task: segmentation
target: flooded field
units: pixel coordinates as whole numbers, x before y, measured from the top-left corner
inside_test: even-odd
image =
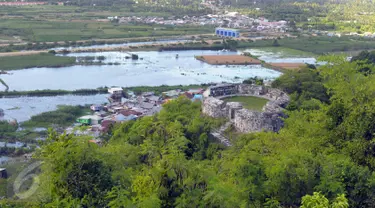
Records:
[[[256,76],[268,79],[274,79],[282,74],[279,72],[264,68],[259,65],[243,66],[215,66],[204,63],[195,59],[194,56],[205,55],[225,55],[238,54],[245,51],[260,57],[261,60],[274,63],[286,62],[293,63],[315,63],[316,59],[310,53],[300,53],[299,51],[272,47],[274,48],[262,48],[248,49],[237,52],[207,51],[180,51],[158,52],[154,51],[146,52],[135,52],[143,60],[135,60],[125,59],[130,54],[122,52],[80,53],[73,53],[68,55],[77,57],[88,56],[106,56],[104,63],[117,63],[120,65],[88,66],[77,66],[58,68],[37,68],[13,71],[11,75],[1,76],[10,87],[10,90],[64,89],[69,90],[88,88],[95,88],[103,86],[124,86],[122,87],[147,85],[151,86],[166,85],[179,85],[196,84],[214,82],[240,82],[244,79]],[[5,119],[15,119],[20,122],[28,120],[31,116],[39,114],[43,112],[55,110],[58,105],[75,105],[98,104],[106,102],[107,95],[79,96],[66,95],[67,96],[43,97],[32,97],[4,98],[0,99],[0,108],[5,110]]]
[[[10,120],[15,118],[18,122],[22,122],[30,119],[31,116],[39,114],[43,112],[56,110],[58,105],[78,105],[95,104],[99,104],[107,102],[106,97],[109,95],[101,94],[100,95],[84,96],[77,96],[71,95],[48,97],[29,97],[7,98],[0,98],[0,108],[3,109],[5,114],[4,119]]]
[[[183,85],[216,82],[240,82],[245,79],[257,76],[266,79],[274,79],[282,74],[276,71],[265,68],[259,65],[243,66],[215,66],[204,63],[195,59],[194,56],[200,55],[231,54],[237,54],[237,52],[207,51],[200,50],[192,51],[178,51],[158,52],[154,51],[146,52],[135,52],[143,60],[135,60],[125,59],[130,54],[123,52],[80,53],[73,53],[68,56],[106,56],[105,63],[117,63],[120,65],[84,66],[76,66],[57,68],[33,68],[29,69],[12,71],[12,75],[2,77],[7,84],[8,84],[11,90],[21,91],[43,89],[59,89],[72,90],[86,88],[95,88],[105,86],[120,86],[124,87],[135,86]]]
[[[268,47],[266,48],[256,48],[243,50],[243,52],[249,52],[253,55],[257,56],[262,60],[266,62],[273,63],[279,63],[283,62],[288,63],[302,63],[315,64],[317,60],[316,59],[314,54],[307,52],[292,49],[280,47]]]

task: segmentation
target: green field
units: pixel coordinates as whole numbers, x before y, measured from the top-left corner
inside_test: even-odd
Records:
[[[243,41],[238,43],[238,48],[265,48],[263,47],[269,48],[271,47],[276,49],[273,50],[278,50],[278,48],[284,49],[286,48],[291,49],[287,53],[292,52],[290,53],[295,54],[299,51],[303,51],[309,53],[319,54],[319,55],[328,53],[337,52],[345,52],[361,50],[366,50],[375,49],[375,40],[371,39],[348,37],[342,37],[340,38],[336,37],[320,36],[318,37],[307,37],[289,38],[285,38],[277,40],[278,47],[273,46],[274,44],[274,40],[258,40],[254,42],[249,42]]]
[[[7,37],[9,39],[14,36],[19,36],[23,41],[42,42],[71,41],[98,39],[128,38],[145,37],[175,36],[178,35],[191,35],[208,33],[212,33],[213,28],[209,27],[193,26],[166,26],[159,30],[154,30],[154,28],[161,26],[153,25],[129,25],[106,22],[97,22],[93,21],[89,22],[72,22],[57,20],[58,21],[37,20],[29,20],[9,19],[0,21],[0,36]]]
[[[47,5],[45,6],[11,7],[0,7],[0,41],[12,40],[16,42],[22,41],[35,42],[75,41],[82,40],[144,37],[155,37],[177,35],[191,35],[212,32],[213,28],[205,26],[165,26],[160,30],[153,30],[161,27],[157,25],[135,23],[133,24],[121,24],[108,22],[106,17],[113,16],[158,16],[167,17],[172,16],[170,12],[154,12],[143,7],[137,8],[121,7],[88,7],[66,6],[53,6]]]
[[[235,96],[233,97],[225,98],[222,100],[229,102],[238,102],[242,103],[243,107],[250,110],[254,110],[261,111],[263,107],[268,101],[267,99],[250,96]]]
[[[0,70],[13,70],[29,68],[38,67],[57,67],[69,65],[73,65],[75,63],[76,59],[75,57],[70,57],[56,56],[52,54],[43,53],[41,54],[34,55],[20,56],[0,57]]]

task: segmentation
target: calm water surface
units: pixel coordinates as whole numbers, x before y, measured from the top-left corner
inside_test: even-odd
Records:
[[[258,66],[212,66],[195,60],[194,56],[208,54],[236,54],[236,52],[201,51],[146,52],[136,52],[142,60],[133,61],[124,58],[130,54],[119,52],[85,53],[73,53],[68,55],[73,57],[86,56],[106,56],[105,63],[112,63],[116,62],[121,65],[89,66],[77,66],[58,68],[37,68],[12,71],[12,75],[1,76],[13,90],[59,89],[67,89],[72,90],[86,88],[96,88],[102,86],[135,86],[146,85],[155,86],[164,84],[171,85],[208,83],[211,82],[239,82],[246,78],[257,76],[269,79],[273,79],[281,75],[281,73]],[[15,119],[20,122],[28,120],[31,116],[39,114],[43,112],[55,110],[58,105],[75,105],[98,104],[107,102],[106,95],[79,96],[65,95],[66,96],[44,97],[32,97],[4,98],[0,99],[0,108],[4,109],[5,113],[5,119]],[[296,56],[283,51],[276,52],[258,48],[254,49],[247,49],[239,52],[247,51],[255,55],[268,62],[299,62],[314,63],[316,58]]]
[[[105,86],[121,86],[125,87],[146,85],[147,86],[172,85],[180,85],[197,84],[215,82],[239,82],[250,77],[258,76],[267,79],[274,79],[282,74],[276,71],[265,68],[259,65],[245,66],[215,66],[204,63],[195,59],[193,56],[209,54],[236,54],[236,52],[207,51],[193,50],[195,51],[141,52],[136,52],[142,60],[133,60],[125,59],[129,54],[121,52],[81,53],[73,53],[68,56],[106,56],[105,62],[116,62],[121,65],[87,66],[76,66],[57,68],[36,68],[12,71],[12,75],[2,77],[7,84],[8,84],[11,90],[21,91],[43,89],[63,89],[70,90],[86,88],[95,88]],[[178,53],[178,58],[175,57]]]
[[[105,98],[109,96],[105,94],[98,94],[100,95],[82,96],[66,95],[62,96],[46,97],[29,97],[7,98],[0,98],[0,108],[4,110],[5,115],[3,119],[12,120],[10,119],[15,119],[19,122],[29,120],[31,116],[39,114],[43,112],[56,110],[58,105],[76,105],[97,104],[101,104],[109,101]]]

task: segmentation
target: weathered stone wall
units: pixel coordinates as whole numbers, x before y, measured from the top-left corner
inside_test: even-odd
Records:
[[[209,97],[205,99],[204,99],[202,111],[203,111],[203,113],[209,116],[214,118],[227,117],[227,110],[225,109],[226,105],[224,101],[218,99],[213,97]]]
[[[275,131],[275,132],[279,131],[282,127],[283,125],[283,121],[280,116],[283,114],[264,112],[260,112],[244,109],[243,109],[236,112],[236,116],[233,124],[237,131],[246,133],[249,132],[271,131]]]
[[[261,86],[242,84],[238,84],[238,90],[237,94],[241,95],[242,94],[250,96],[256,96],[265,98],[269,100],[263,108],[261,112],[243,109],[241,104],[236,102],[230,102],[226,103],[218,98],[210,97],[204,99],[203,106],[203,113],[215,118],[225,117],[232,121],[235,128],[240,132],[248,133],[246,132],[273,131],[279,131],[283,124],[283,118],[284,116],[283,109],[289,102],[289,96],[285,93],[277,89],[267,88]]]
[[[238,87],[238,94],[242,94],[257,95],[262,95],[266,93],[266,88],[263,86],[254,85],[246,84],[239,84]]]

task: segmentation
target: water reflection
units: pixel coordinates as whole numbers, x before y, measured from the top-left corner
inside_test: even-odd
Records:
[[[39,114],[43,112],[56,110],[58,105],[78,105],[95,104],[99,104],[107,102],[106,97],[109,95],[101,94],[102,95],[82,96],[77,96],[71,95],[48,97],[29,97],[7,98],[0,98],[0,108],[4,109],[5,116],[4,118],[9,120],[11,119],[15,119],[19,122],[30,120],[31,116]]]
[[[106,56],[105,62],[117,62],[121,65],[87,66],[76,66],[57,68],[37,68],[13,71],[13,75],[4,77],[5,82],[10,86],[10,90],[16,90],[21,91],[43,89],[63,89],[70,90],[86,88],[95,88],[103,86],[139,86],[180,85],[197,84],[213,82],[239,82],[247,78],[256,76],[268,79],[272,79],[278,77],[281,73],[257,65],[247,66],[215,66],[203,63],[195,59],[194,56],[209,54],[236,54],[236,52],[206,51],[201,50],[193,50],[195,51],[141,52],[136,52],[142,60],[133,61],[124,58],[130,54],[119,52],[83,53],[77,53],[69,54],[69,56]],[[175,57],[178,53],[178,58]]]

